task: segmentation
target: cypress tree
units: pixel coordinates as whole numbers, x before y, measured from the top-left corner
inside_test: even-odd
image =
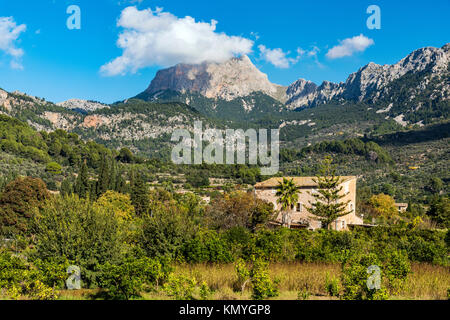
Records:
[[[104,153],[100,166],[99,177],[97,183],[97,196],[101,195],[107,191],[109,187],[110,177],[110,172],[106,155]]]
[[[80,171],[77,178],[75,188],[75,193],[79,195],[80,198],[87,198],[89,194],[90,190],[89,178],[88,174],[88,170],[86,162],[86,160],[84,160],[81,166]]]
[[[147,186],[145,182],[141,176],[137,176],[131,188],[131,201],[135,209],[136,215],[142,216],[150,212],[150,200]]]
[[[110,169],[109,176],[109,190],[120,191],[118,190],[117,189],[117,178],[118,174],[117,169],[117,165],[114,159],[111,159]]]

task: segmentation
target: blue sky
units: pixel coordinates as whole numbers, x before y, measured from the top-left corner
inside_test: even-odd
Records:
[[[326,1],[280,0],[274,1],[252,0],[203,1],[157,0],[0,0],[0,87],[9,91],[17,90],[58,102],[72,98],[90,99],[109,103],[136,95],[147,87],[158,69],[176,62],[193,62],[204,58],[221,60],[228,55],[247,53],[256,66],[266,73],[272,82],[287,85],[301,77],[320,84],[323,80],[344,81],[350,73],[371,61],[380,64],[390,64],[396,62],[417,48],[428,46],[440,47],[449,41],[450,20],[447,15],[450,11],[450,0],[426,1]],[[81,30],[69,30],[65,24],[69,16],[66,12],[69,5],[77,5],[81,10]],[[366,24],[369,15],[365,12],[369,5],[378,5],[381,10],[381,29],[369,30]],[[116,42],[125,30],[127,43],[120,48]],[[192,48],[186,45],[187,38],[193,44]],[[124,9],[127,14],[118,22]],[[107,64],[118,58],[112,66]]]

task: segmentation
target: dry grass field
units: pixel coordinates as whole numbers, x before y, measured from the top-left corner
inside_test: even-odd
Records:
[[[325,284],[327,279],[340,279],[340,266],[336,264],[296,263],[280,263],[270,265],[271,278],[279,280],[279,296],[273,299],[287,300],[306,299],[314,300],[337,299],[328,295]],[[391,297],[391,299],[414,300],[440,300],[447,299],[447,290],[450,286],[450,267],[414,263],[412,267],[412,271],[402,292],[397,296]],[[237,278],[233,264],[217,265],[200,264],[198,265],[180,265],[176,267],[175,273],[195,277],[198,283],[205,281],[213,291],[210,300],[251,300],[251,292],[248,287],[243,293],[233,290],[233,284]],[[171,299],[160,291],[142,294],[145,299]]]

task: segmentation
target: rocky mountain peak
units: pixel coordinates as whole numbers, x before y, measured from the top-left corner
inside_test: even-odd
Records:
[[[216,98],[230,101],[236,98],[247,96],[254,92],[262,92],[270,96],[281,100],[284,93],[281,86],[271,83],[268,79],[267,75],[263,73],[257,68],[253,64],[248,56],[244,55],[238,58],[233,58],[221,63],[206,62],[199,64],[179,64],[173,67],[158,71],[155,77],[146,91],[146,93],[151,95],[164,90],[171,90],[184,93],[187,92],[196,92],[208,98]]]

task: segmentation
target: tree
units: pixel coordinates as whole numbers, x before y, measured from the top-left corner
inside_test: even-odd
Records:
[[[425,188],[434,193],[439,193],[444,188],[444,184],[442,180],[440,178],[436,177],[432,177],[429,182],[428,186]]]
[[[290,228],[291,220],[291,213],[292,208],[298,201],[298,197],[299,187],[295,185],[293,179],[288,179],[284,178],[279,184],[276,189],[277,203],[281,204],[282,220],[283,225]]]
[[[395,201],[391,196],[383,194],[377,194],[379,195],[374,195],[370,198],[369,202],[373,207],[375,211],[375,212],[378,216],[388,220],[394,217],[398,212],[395,206]]]
[[[163,257],[176,258],[184,244],[190,239],[194,233],[194,227],[192,221],[188,218],[187,213],[183,210],[173,201],[166,201],[159,203],[153,207],[151,216],[146,214],[143,219],[143,228],[139,242],[150,257]]]
[[[431,219],[435,221],[443,227],[449,228],[450,226],[450,201],[448,197],[438,197],[434,199],[433,200],[427,213],[427,215],[431,217]]]
[[[97,196],[99,196],[103,194],[109,189],[110,183],[110,170],[107,159],[106,155],[103,155],[102,160],[100,165],[99,176],[97,183],[97,193],[96,191]]]
[[[253,194],[240,191],[236,191],[231,193],[227,193],[221,196],[214,198],[206,210],[206,219],[209,226],[216,229],[227,230],[237,227],[242,227],[254,231],[257,227],[265,224],[273,216],[273,204],[267,202],[256,197]]]
[[[109,190],[100,197],[95,203],[96,206],[112,211],[120,219],[126,221],[130,221],[134,218],[135,214],[135,210],[131,202],[129,195],[123,194],[113,191]]]
[[[46,203],[34,221],[36,255],[43,260],[56,259],[67,259],[82,268],[83,279],[89,285],[96,282],[97,266],[107,262],[114,263],[120,261],[121,255],[124,251],[124,239],[125,233],[121,224],[113,211],[103,207],[95,206],[87,199],[81,199],[76,195],[61,197],[55,197]]]
[[[329,229],[329,226],[338,218],[351,213],[347,208],[350,201],[342,202],[341,200],[347,195],[342,192],[343,186],[341,185],[342,181],[341,177],[336,175],[336,167],[332,165],[332,160],[329,156],[322,161],[319,175],[312,180],[317,184],[317,192],[309,194],[315,199],[314,203],[310,203],[310,207],[307,207],[308,212],[314,216],[314,219],[321,221],[323,228]]]
[[[209,178],[208,172],[203,170],[201,171],[195,171],[189,172],[186,176],[186,182],[191,185],[195,188],[197,188],[209,186],[210,183]]]
[[[19,234],[27,234],[30,230],[32,219],[30,219],[34,216],[35,210],[41,208],[46,200],[50,197],[45,184],[41,179],[37,178],[26,177],[24,178],[18,178],[8,184],[1,195],[0,200],[0,234],[7,236],[13,236]]]
[[[61,165],[55,162],[51,162],[46,165],[46,171],[54,175],[60,175],[62,170]]]
[[[147,185],[140,175],[137,175],[133,184],[131,188],[131,201],[135,209],[136,214],[139,216],[144,216],[150,212],[150,202],[148,190]]]
[[[90,192],[90,186],[89,181],[88,170],[86,160],[82,163],[80,170],[80,171],[76,180],[75,187],[75,193],[79,195],[80,198],[87,198]]]
[[[73,193],[73,187],[71,182],[68,177],[61,182],[60,193],[62,196],[67,195],[69,195]]]
[[[119,155],[117,156],[117,160],[118,160],[124,163],[132,163],[134,159],[134,157],[131,151],[127,148],[123,148],[119,151]]]

